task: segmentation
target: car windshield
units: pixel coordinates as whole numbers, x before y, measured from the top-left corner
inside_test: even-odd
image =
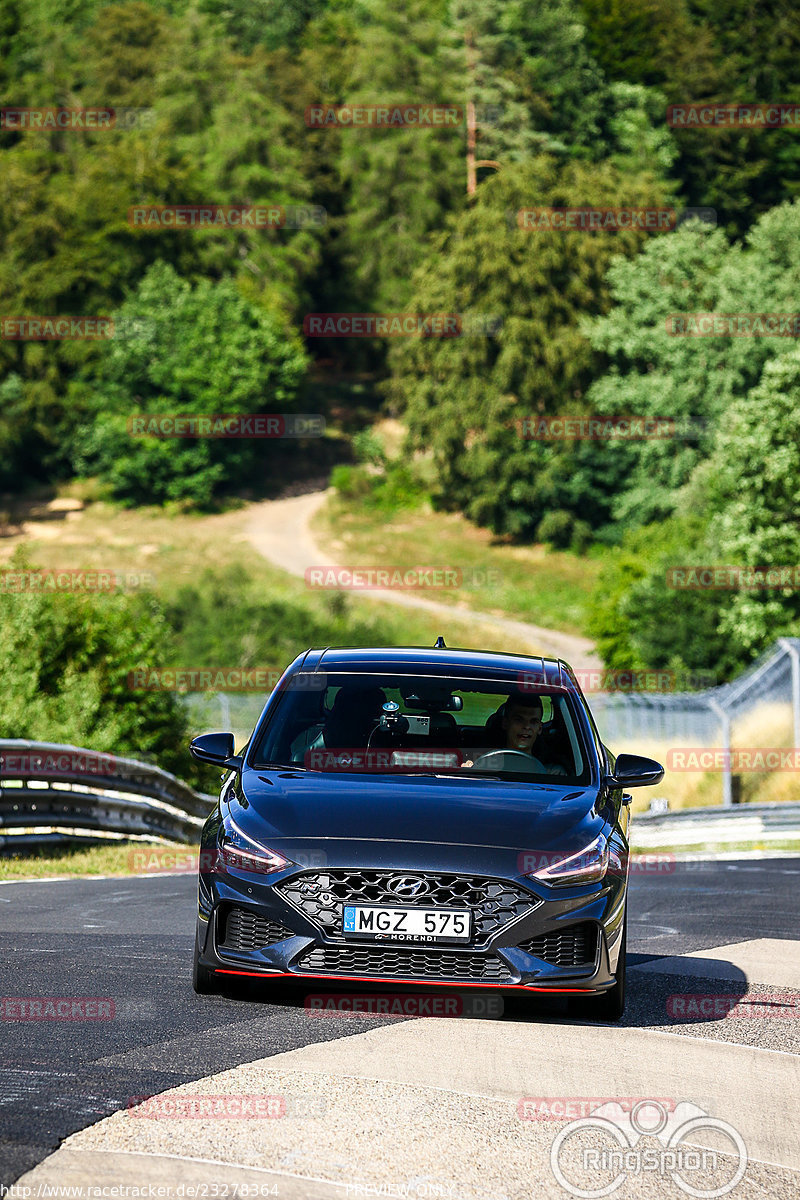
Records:
[[[558,689],[519,689],[511,681],[384,674],[344,673],[320,675],[300,673],[290,679],[254,746],[248,765],[262,769],[272,765],[295,766],[308,771],[369,774],[454,774],[584,785],[589,779],[588,757],[566,694]]]

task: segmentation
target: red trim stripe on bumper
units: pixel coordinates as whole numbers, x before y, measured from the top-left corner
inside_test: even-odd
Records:
[[[531,985],[527,984],[508,984],[464,982],[434,981],[393,977],[363,977],[340,974],[330,975],[308,973],[253,971],[214,968],[215,974],[221,974],[252,977],[264,979],[279,978],[296,980],[305,979],[322,979],[380,984],[406,984],[436,987],[457,987],[498,988],[504,990],[512,989],[557,994],[596,994],[594,989]]]

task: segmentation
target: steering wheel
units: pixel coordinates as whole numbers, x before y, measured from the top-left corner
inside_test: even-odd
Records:
[[[500,749],[487,752],[474,761],[472,769],[477,769],[490,763],[490,761],[499,757],[515,757],[524,760],[527,771],[532,772],[546,773],[546,768],[537,758],[519,750],[507,749]],[[501,762],[499,769],[505,769]]]

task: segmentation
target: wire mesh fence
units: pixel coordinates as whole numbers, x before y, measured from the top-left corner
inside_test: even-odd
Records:
[[[600,693],[589,698],[602,739],[615,751],[639,745],[662,746],[668,755],[667,768],[685,769],[684,762],[714,761],[721,773],[720,799],[725,806],[738,801],[737,781],[741,771],[797,770],[799,756],[777,755],[782,748],[800,750],[800,638],[782,638],[735,681],[698,692],[676,693]],[[712,757],[687,754],[693,748],[720,752]],[[800,800],[800,779],[798,775],[794,797]]]

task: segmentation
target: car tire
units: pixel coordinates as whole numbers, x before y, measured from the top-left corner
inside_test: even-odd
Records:
[[[622,942],[616,972],[616,982],[611,989],[597,996],[572,1001],[571,1007],[574,1013],[582,1019],[607,1023],[614,1023],[620,1020],[624,1013],[626,997],[626,954],[627,932],[627,911],[626,911],[623,928]]]
[[[201,963],[197,949],[195,948],[193,964],[192,985],[196,994],[201,995],[207,995],[215,993],[217,989],[215,973]]]

